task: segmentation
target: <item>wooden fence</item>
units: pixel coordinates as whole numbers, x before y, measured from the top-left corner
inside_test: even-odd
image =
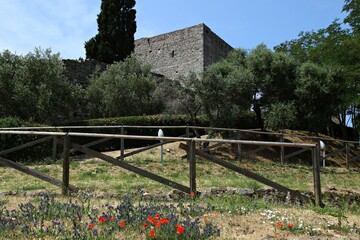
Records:
[[[317,138],[315,143],[291,143],[283,141],[285,134],[280,134],[281,141],[277,142],[245,140],[241,138],[241,133],[272,134],[249,130],[230,129],[218,128],[209,128],[190,126],[99,126],[93,127],[75,126],[69,127],[53,127],[31,128],[4,128],[0,129],[0,134],[13,134],[46,136],[42,138],[25,144],[1,151],[0,154],[0,164],[8,166],[53,184],[62,187],[63,194],[68,194],[69,191],[77,192],[78,188],[69,184],[69,165],[70,153],[74,151],[78,151],[105,161],[122,168],[184,192],[189,193],[193,192],[199,194],[196,185],[196,156],[198,156],[276,189],[302,201],[311,201],[320,206],[322,205],[321,196],[320,169],[320,145]],[[196,142],[205,143],[214,143],[212,147],[227,143],[238,145],[238,157],[244,157],[241,145],[251,145],[259,147],[250,153],[258,152],[268,147],[280,147],[280,158],[283,160],[304,151],[311,151],[311,155],[313,168],[314,190],[315,201],[295,190],[290,189],[238,166],[210,155],[204,151],[210,149],[196,149]],[[125,159],[124,158],[170,142],[187,142],[180,144],[180,148],[187,151],[187,157],[189,164],[189,174],[190,172],[189,186],[185,186],[163,177],[134,166],[121,160]],[[61,154],[63,158],[63,177],[61,181],[45,174],[21,165],[1,156],[43,142],[53,140],[53,150],[52,157],[55,158],[60,154],[56,152],[58,143],[64,146]],[[154,128],[152,129],[183,128],[185,131],[185,135],[178,137],[164,137],[132,135],[125,134],[127,128]],[[229,131],[238,133],[238,139],[211,139],[191,138],[191,129],[196,129],[218,131]],[[119,156],[115,158],[106,155],[100,152],[90,149],[90,147],[114,138],[120,140],[120,149]],[[145,140],[151,140],[159,142],[155,144],[141,148],[125,154],[125,146],[124,142],[126,139]],[[120,134],[105,134],[74,132],[68,131],[76,129],[90,129],[92,128],[120,128]],[[72,137],[87,137],[96,138],[97,140],[82,145],[72,141]],[[284,148],[290,148],[301,149],[288,155],[284,155]],[[348,142],[348,144],[354,144],[354,142]]]

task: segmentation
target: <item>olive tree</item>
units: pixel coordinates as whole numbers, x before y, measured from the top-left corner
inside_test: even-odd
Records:
[[[326,126],[332,116],[336,115],[338,110],[337,107],[341,101],[341,85],[343,77],[341,71],[330,68],[322,67],[313,63],[305,63],[300,67],[297,82],[297,86],[295,92],[297,99],[298,120],[301,127],[313,131],[323,130]]]
[[[246,63],[248,68],[254,76],[254,86],[252,96],[252,109],[256,114],[260,128],[264,130],[263,112],[271,111],[271,105],[274,103],[291,101],[294,97],[293,92],[295,88],[297,65],[295,59],[283,53],[279,53],[273,52],[262,43],[250,52]]]
[[[0,104],[2,117],[13,116],[19,117],[23,119],[43,123],[51,123],[59,121],[59,118],[65,119],[72,110],[70,109],[74,102],[73,87],[66,79],[63,74],[63,64],[59,54],[52,54],[50,49],[44,50],[37,47],[33,53],[29,53],[24,56],[17,56],[5,50],[0,56],[0,81],[2,100]]]
[[[198,95],[201,101],[205,113],[213,126],[226,127],[236,127],[238,122],[237,122],[242,113],[248,111],[251,104],[252,90],[254,87],[253,74],[244,66],[245,50],[236,50],[230,54],[229,58],[212,65],[207,69],[205,71],[202,78],[196,86]]]
[[[155,93],[156,82],[155,76],[151,73],[151,69],[149,65],[144,65],[133,56],[131,56],[123,61],[110,65],[107,70],[97,77],[91,79],[90,84],[87,90],[88,104],[88,109],[92,117],[109,117],[152,114],[158,113],[162,111],[163,107],[159,97]]]

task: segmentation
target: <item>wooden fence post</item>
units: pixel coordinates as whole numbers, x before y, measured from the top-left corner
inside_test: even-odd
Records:
[[[196,168],[195,147],[195,141],[187,141],[189,149],[188,154],[188,160],[190,167],[190,193],[195,193],[196,195]]]
[[[284,157],[284,146],[279,147],[282,149],[280,149],[280,153],[281,167],[283,165]],[[282,144],[284,142],[284,138],[283,134],[281,134],[280,141]]]
[[[237,146],[237,159],[240,160],[241,160],[242,151],[242,147],[241,143],[238,143]],[[241,132],[239,129],[237,132],[237,140],[241,140]]]
[[[124,148],[125,150],[124,142],[124,138],[121,138],[120,141],[120,159],[123,160],[124,160]],[[125,133],[124,128],[122,125],[121,130],[121,135],[124,135]]]
[[[346,168],[349,168],[349,146],[347,142],[345,144],[346,158]]]
[[[321,189],[320,170],[320,147],[318,143],[317,146],[314,148],[312,148],[312,153],[313,171],[314,191],[315,198],[315,202],[316,206],[318,206],[323,207],[321,193]]]
[[[55,135],[53,136],[53,140],[52,155],[52,160],[53,160],[55,161],[57,157],[57,136]]]
[[[190,136],[190,130],[188,125],[185,130],[185,134],[188,139]]]
[[[70,155],[71,141],[70,136],[66,135],[64,138],[64,143],[63,162],[63,182],[62,191],[62,195],[68,195],[69,191],[69,174],[70,160],[69,162]]]

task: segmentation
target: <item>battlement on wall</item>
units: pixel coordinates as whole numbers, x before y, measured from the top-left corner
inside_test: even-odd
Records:
[[[155,73],[163,75],[170,79],[175,79],[182,75],[185,76],[190,72],[201,73],[208,66],[226,57],[233,48],[214,33],[204,24],[199,24],[194,26],[148,38],[139,39],[135,41],[135,55],[144,62],[151,64]]]

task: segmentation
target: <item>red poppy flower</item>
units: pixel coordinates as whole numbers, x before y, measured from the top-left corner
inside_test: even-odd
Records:
[[[283,223],[281,222],[277,222],[276,225],[277,227],[281,228],[283,225]]]
[[[145,222],[143,225],[144,228],[147,228],[148,226],[147,222],[146,224]]]
[[[191,197],[194,197],[195,195],[194,191],[193,193],[192,191],[190,194]]]
[[[89,224],[88,228],[91,229],[92,229],[96,226],[93,224]]]
[[[177,230],[177,234],[181,235],[184,231],[186,229],[184,227],[179,224],[176,225]]]
[[[149,233],[149,236],[153,238],[155,238],[156,235],[155,230],[151,230]]]
[[[169,221],[169,219],[167,218],[162,218],[160,221],[161,224],[167,224]]]
[[[161,223],[162,222],[158,221],[155,226],[155,228],[160,228],[161,224]]]
[[[120,227],[124,227],[126,224],[126,222],[124,221],[120,222],[119,225]]]
[[[97,220],[101,223],[103,223],[107,221],[107,219],[103,216],[102,216]]]
[[[288,227],[290,228],[294,226],[294,224],[290,223],[288,223],[287,226]]]
[[[160,214],[156,214],[155,216],[155,220],[159,220],[160,218]]]
[[[112,215],[109,220],[112,221],[116,220],[115,219],[114,215],[113,217]]]
[[[153,220],[152,216],[148,216],[147,218],[148,219],[146,220],[152,224],[154,224],[154,218]]]

